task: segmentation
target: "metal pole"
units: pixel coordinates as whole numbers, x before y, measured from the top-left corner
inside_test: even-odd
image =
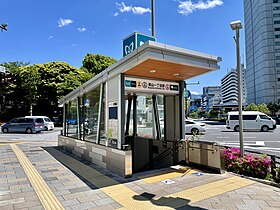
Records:
[[[240,154],[242,158],[244,155],[244,149],[243,134],[243,130],[242,105],[242,75],[240,61],[240,54],[239,37],[239,29],[237,29],[236,32],[236,49],[237,63],[238,81],[239,85],[238,86],[238,101],[239,119],[239,131],[240,149]]]
[[[154,0],[151,0],[151,6],[152,12],[151,10],[152,16],[152,36],[156,37],[155,36],[155,4]]]

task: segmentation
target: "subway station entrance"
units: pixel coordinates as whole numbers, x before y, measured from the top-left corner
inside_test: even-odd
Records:
[[[180,136],[180,125],[181,127],[180,110],[182,107],[179,102],[180,94],[180,83],[142,79],[130,77],[125,77],[125,143],[124,148],[132,150],[132,169],[133,173],[141,171],[166,167],[178,162],[179,158],[178,159],[179,142],[183,137]]]
[[[185,139],[185,102],[184,98],[185,88],[185,80],[220,68],[217,63],[222,59],[216,56],[205,54],[151,41],[147,42],[75,90],[59,101],[60,105],[64,107],[63,133],[59,138],[59,146],[72,152],[98,165],[114,172],[122,176],[128,177],[137,172],[170,166],[186,160],[185,150],[182,146],[181,139]]]

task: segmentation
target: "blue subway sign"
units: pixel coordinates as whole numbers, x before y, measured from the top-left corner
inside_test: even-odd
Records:
[[[134,32],[136,33],[134,33],[123,39],[123,57],[127,55],[132,52],[143,44],[148,41],[156,41],[156,39],[155,37],[142,34],[138,33]]]

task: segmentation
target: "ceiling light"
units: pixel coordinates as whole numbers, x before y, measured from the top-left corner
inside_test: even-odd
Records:
[[[157,72],[155,71],[157,70],[151,70],[148,72],[153,73]]]
[[[177,77],[181,75],[179,73],[175,73],[174,72],[173,76]]]

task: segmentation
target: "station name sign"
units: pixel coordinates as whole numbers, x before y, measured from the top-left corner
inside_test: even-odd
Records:
[[[139,92],[156,93],[179,94],[179,83],[173,82],[162,81],[145,79],[141,79],[135,78],[125,77],[125,89],[126,91]]]

